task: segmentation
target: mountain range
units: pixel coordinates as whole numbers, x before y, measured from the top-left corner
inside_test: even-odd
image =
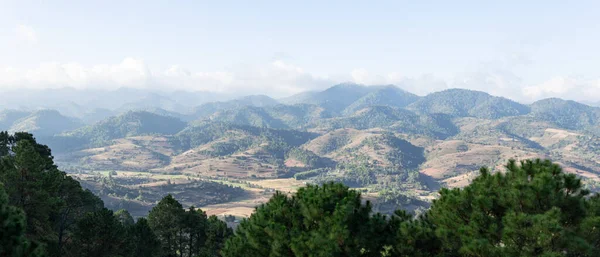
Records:
[[[144,92],[141,97],[138,90],[124,89],[79,98],[80,91],[47,92],[49,96],[71,96],[69,101],[48,101],[46,106],[22,108],[15,104],[0,112],[0,130],[32,132],[40,141],[51,147],[58,163],[72,172],[87,174],[80,177],[85,184],[100,188],[93,172],[111,170],[137,177],[134,183],[128,180],[126,187],[149,187],[161,185],[142,181],[163,181],[156,176],[168,176],[168,181],[185,184],[197,177],[217,181],[238,181],[254,189],[267,187],[284,190],[296,183],[321,183],[327,181],[339,181],[363,190],[376,199],[379,193],[385,192],[386,201],[390,201],[390,191],[397,195],[395,202],[419,203],[413,209],[422,207],[435,196],[435,190],[441,186],[460,187],[469,183],[482,165],[499,171],[507,159],[548,158],[563,165],[564,170],[580,175],[590,189],[596,190],[600,182],[600,108],[572,101],[555,98],[524,104],[483,92],[461,89],[450,89],[422,96],[418,96],[392,85],[366,86],[344,82],[322,91],[306,92],[282,99],[276,99],[263,95],[235,97],[213,94],[175,92],[166,94]],[[41,101],[45,96],[36,94],[27,97]],[[117,202],[135,200],[120,198]],[[140,181],[137,176],[148,176]]]

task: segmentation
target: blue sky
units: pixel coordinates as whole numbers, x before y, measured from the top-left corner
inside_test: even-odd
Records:
[[[267,93],[280,96],[306,90],[320,89],[339,82],[350,81],[367,84],[396,84],[420,95],[450,87],[470,88],[525,101],[554,96],[589,101],[600,101],[600,21],[598,1],[169,1],[0,1],[0,88],[28,87],[39,88],[71,86],[78,88],[99,87],[114,88],[124,86],[153,88]]]

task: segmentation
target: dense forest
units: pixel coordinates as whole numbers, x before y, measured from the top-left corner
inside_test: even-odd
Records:
[[[441,189],[438,197],[427,211],[415,217],[400,209],[392,215],[374,213],[372,205],[361,197],[361,193],[342,184],[333,182],[303,187],[293,194],[277,193],[266,203],[257,207],[255,213],[240,223],[235,232],[215,216],[207,217],[206,213],[193,207],[186,209],[170,195],[165,196],[144,218],[133,219],[127,211],[121,210],[114,212],[104,207],[100,199],[56,167],[49,147],[38,143],[31,134],[1,132],[0,137],[0,179],[2,186],[0,193],[0,256],[177,256],[181,257],[208,256],[598,256],[600,244],[600,197],[589,193],[575,175],[564,173],[560,166],[549,161],[533,160],[507,163],[505,172],[493,172],[483,167],[471,184],[463,188]]]
[[[139,218],[136,222],[126,210],[113,211],[105,208],[103,201],[88,190],[84,190],[77,181],[58,169],[53,160],[50,149],[44,145],[38,144],[33,136],[27,133],[18,133],[11,135],[3,131],[0,135],[0,179],[2,186],[0,193],[0,256],[94,256],[98,257],[103,256],[218,256],[226,238],[232,234],[232,230],[222,221],[213,216],[209,217],[201,210],[191,207],[187,210],[170,195],[165,196],[148,214],[146,218]]]

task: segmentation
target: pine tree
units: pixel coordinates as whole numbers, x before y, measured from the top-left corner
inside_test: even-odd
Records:
[[[22,209],[25,213],[27,226],[26,235],[28,239],[43,243],[50,256],[61,256],[66,254],[65,249],[67,243],[72,242],[71,237],[73,226],[77,220],[83,217],[85,213],[97,211],[103,207],[102,201],[88,190],[83,190],[78,182],[61,171],[57,167],[53,162],[51,151],[47,146],[39,144],[31,134],[22,132],[11,135],[6,132],[0,132],[0,182],[4,183],[7,192],[9,196],[9,203]]]
[[[182,219],[185,213],[185,211],[180,203],[174,199],[171,195],[167,195],[151,210],[148,216],[148,222],[150,226],[155,233],[162,246],[162,254],[166,257],[176,257],[178,252],[180,252],[181,242],[180,238]]]
[[[233,235],[233,230],[228,227],[226,223],[218,219],[215,215],[211,215],[206,222],[205,237],[205,242],[204,247],[201,252],[201,256],[210,257],[216,257],[221,256],[221,251],[223,248],[227,239]]]
[[[131,248],[131,252],[129,256],[135,257],[137,256],[152,257],[156,257],[161,256],[161,249],[160,242],[150,227],[146,218],[140,218],[134,225],[130,227],[128,235],[128,239],[130,243],[129,246]]]
[[[207,219],[206,215],[202,210],[196,209],[192,206],[185,214],[182,225],[184,228],[185,237],[187,238],[186,249],[187,247],[187,256],[192,257],[196,256],[201,250],[205,245],[206,239]]]
[[[380,256],[390,232],[387,228],[387,219],[380,215],[372,216],[370,202],[363,203],[359,193],[339,183],[329,183],[321,186],[309,186],[299,189],[297,193],[290,197],[281,193],[276,193],[266,204],[259,206],[251,217],[241,223],[233,237],[227,241],[223,252],[223,256]]]
[[[32,257],[43,256],[42,249],[34,243],[29,242],[25,236],[26,226],[26,221],[24,213],[18,208],[9,205],[7,193],[5,193],[4,186],[0,183],[0,256],[15,257]]]
[[[114,257],[121,256],[126,250],[126,231],[119,221],[115,217],[112,211],[105,208],[96,212],[86,214],[82,219],[78,221],[74,232],[72,248],[70,252],[71,256],[100,257]]]
[[[572,174],[564,174],[559,166],[548,161],[528,160],[518,165],[514,160],[507,163],[507,172],[491,174],[489,170],[482,168],[479,176],[468,186],[462,189],[441,189],[440,198],[434,202],[428,213],[429,220],[434,224],[435,234],[441,242],[442,250],[455,256],[590,256],[593,246],[580,234],[582,221],[586,220],[586,196],[589,192],[583,189],[581,181]]]
[[[133,218],[130,213],[126,210],[125,209],[121,209],[117,211],[114,214],[117,220],[126,228],[127,228],[134,225],[135,222]]]

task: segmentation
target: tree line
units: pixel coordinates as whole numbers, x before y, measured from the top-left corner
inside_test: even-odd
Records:
[[[135,220],[124,210],[113,212],[103,207],[102,201],[55,167],[48,147],[36,143],[31,134],[21,133],[13,135],[0,132],[0,178],[3,185],[0,191],[0,256],[153,256],[178,257],[213,256],[441,256],[600,256],[600,196],[590,193],[575,175],[565,173],[558,165],[546,160],[509,161],[504,172],[492,172],[484,167],[470,185],[459,189],[440,189],[439,196],[428,210],[416,217],[400,210],[391,215],[374,213],[370,202],[364,200],[359,192],[339,183],[328,183],[303,187],[294,194],[277,193],[266,203],[257,207],[253,214],[241,222],[234,233],[225,223],[193,207],[186,209],[170,195],[163,198],[150,212],[147,217]]]

